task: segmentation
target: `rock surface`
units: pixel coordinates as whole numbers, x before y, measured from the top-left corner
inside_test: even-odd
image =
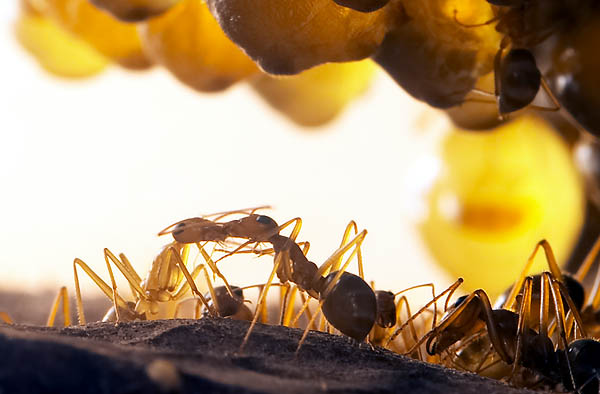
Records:
[[[279,326],[257,325],[242,353],[238,350],[250,323],[218,318],[204,318],[199,320],[172,320],[119,323],[99,323],[61,328],[20,325],[0,325],[0,393],[196,393],[219,392],[254,393],[312,393],[317,392],[340,393],[462,393],[509,394],[530,392],[512,388],[502,383],[412,360],[382,349],[372,350],[368,345],[355,343],[344,337],[311,331],[297,357],[294,353],[303,331]]]

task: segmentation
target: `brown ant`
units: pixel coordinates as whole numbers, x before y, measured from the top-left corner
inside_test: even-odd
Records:
[[[556,22],[551,16],[556,15],[556,11],[549,2],[541,2],[537,0],[486,0],[492,5],[497,7],[497,15],[488,21],[478,24],[469,25],[459,22],[457,18],[457,10],[454,10],[454,20],[463,27],[480,27],[496,22],[496,30],[505,36],[501,40],[499,49],[494,58],[494,94],[498,107],[498,111],[501,119],[507,114],[528,107],[544,111],[558,111],[560,106],[542,75],[536,63],[536,59],[530,49],[542,42],[552,35],[557,27]],[[550,108],[531,105],[541,86],[555,106]],[[477,93],[489,95],[489,93],[478,89],[472,89]],[[467,101],[480,101],[474,98]]]
[[[580,307],[569,295],[578,292],[567,288],[549,245],[546,241],[540,241],[529,259],[524,271],[500,309],[493,309],[486,293],[481,289],[458,299],[440,324],[424,336],[415,346],[425,343],[427,352],[432,355],[447,353],[454,344],[458,345],[457,357],[472,365],[477,365],[473,369],[459,365],[462,369],[469,369],[479,373],[502,361],[505,367],[495,372],[501,376],[508,375],[510,380],[514,378],[517,367],[524,367],[537,373],[550,382],[562,383],[566,386],[577,387],[578,382],[570,371],[567,377],[561,370],[571,371],[567,354],[570,350],[568,338],[586,337],[586,333],[579,312]],[[534,277],[525,276],[527,271],[540,247],[544,248],[551,272],[545,272]],[[491,345],[490,350],[485,351],[485,346],[471,350],[469,346],[481,337],[484,332]],[[501,359],[484,365],[492,353],[492,348]],[[559,341],[562,350],[555,350],[552,339],[555,335]],[[538,289],[534,289],[533,281],[539,281]],[[455,356],[450,365],[457,365]],[[559,332],[553,334],[557,327]],[[539,328],[534,330],[538,322]]]

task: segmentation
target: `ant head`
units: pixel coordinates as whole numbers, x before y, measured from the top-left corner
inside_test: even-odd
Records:
[[[184,243],[194,243],[204,241],[223,241],[225,238],[221,230],[220,225],[213,222],[207,219],[201,218],[190,218],[180,222],[173,227],[171,231],[173,237],[177,242]]]
[[[451,309],[455,309],[461,305],[465,300],[468,296],[466,295],[462,295],[464,296],[459,297],[451,307]]]
[[[372,12],[377,10],[385,6],[390,0],[334,0],[335,3],[341,6],[353,9],[357,11],[364,12]]]
[[[375,323],[377,311],[377,301],[374,293],[370,286],[360,277],[349,273],[344,272],[336,284],[328,292],[320,294],[321,300],[323,300],[322,311],[329,323],[344,334],[358,341],[363,341],[370,331]],[[329,274],[325,279],[323,289],[327,289],[336,276],[337,271]]]
[[[271,237],[279,232],[278,224],[271,218],[264,215],[252,214],[243,218],[227,223],[227,230],[230,236],[246,238],[253,241],[262,242],[268,242]]]
[[[597,356],[600,354],[600,342],[592,339],[580,339],[570,343],[566,352],[568,357],[568,365],[565,361],[564,356],[561,362],[565,364],[561,369],[564,371],[562,379],[565,386],[568,390],[574,390],[580,393],[585,394],[592,393],[596,394],[599,392],[600,368],[600,357]],[[571,373],[576,386],[575,390],[572,386],[571,378]]]
[[[217,300],[217,304],[218,308],[217,312],[220,317],[226,317],[235,315],[243,304],[244,300],[243,295],[243,290],[236,286],[230,286],[234,296],[232,298],[225,286],[219,286],[214,288],[215,297]],[[209,292],[205,296],[210,306],[215,306],[210,293]]]
[[[523,49],[511,49],[504,57],[500,66],[500,89],[498,101],[499,105],[499,110],[501,114],[509,113],[523,108],[530,104],[535,98],[541,85],[541,73],[537,67],[535,59],[533,55],[529,50]]]
[[[376,324],[381,327],[387,328],[392,327],[396,324],[396,308],[394,300],[395,300],[394,294],[388,291],[384,291],[378,290],[375,294],[377,302],[377,319]]]

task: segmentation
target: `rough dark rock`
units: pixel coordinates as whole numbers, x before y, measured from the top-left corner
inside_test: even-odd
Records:
[[[170,320],[123,323],[99,323],[61,328],[20,325],[0,325],[0,393],[160,393],[169,392],[196,393],[219,392],[254,393],[310,393],[317,392],[340,393],[463,393],[508,394],[530,392],[512,388],[502,383],[412,360],[382,349],[371,349],[367,344],[359,344],[345,337],[316,332],[309,334],[297,357],[294,352],[303,331],[277,326],[257,325],[242,353],[239,348],[249,323],[217,318],[204,318],[199,320]]]

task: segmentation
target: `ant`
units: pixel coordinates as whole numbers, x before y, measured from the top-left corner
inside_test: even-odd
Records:
[[[308,260],[299,245],[295,241],[302,223],[300,218],[293,219],[280,226],[269,216],[255,214],[255,208],[243,218],[226,222],[216,222],[221,218],[232,213],[246,213],[242,211],[227,212],[212,221],[205,217],[188,219],[175,223],[160,231],[159,235],[171,233],[177,242],[196,243],[204,241],[222,242],[231,237],[245,238],[247,241],[215,262],[232,254],[238,253],[251,243],[271,243],[274,256],[274,267],[258,301],[257,311],[240,350],[244,348],[251,332],[258,319],[258,313],[265,301],[266,294],[276,273],[281,283],[293,282],[301,291],[307,292],[312,298],[320,299],[320,305],[327,320],[342,333],[359,341],[363,340],[371,329],[375,319],[376,303],[373,291],[360,276],[344,272],[352,257],[359,252],[356,248],[344,266],[338,270],[343,255],[354,246],[358,247],[366,235],[366,229],[356,235],[354,239],[341,246],[319,267]],[[280,234],[281,230],[295,221],[295,225],[289,238]],[[356,222],[351,222],[346,229],[342,243],[348,239],[351,227],[357,230]],[[345,311],[339,310],[340,305],[349,308]],[[359,263],[359,271],[362,276],[362,263]],[[361,317],[362,310],[371,310]],[[348,312],[354,320],[350,322],[348,318]],[[333,267],[334,271],[323,277]],[[353,303],[347,297],[352,297]]]
[[[403,293],[419,288],[430,287],[432,292],[432,301],[427,304],[415,315],[419,315],[425,311],[429,311],[429,307],[433,304],[431,323],[432,330],[437,323],[438,314],[437,301],[447,293],[449,299],[462,280],[460,280],[437,297],[435,293],[435,287],[433,283],[423,284],[410,287],[395,293],[389,291],[375,290],[377,302],[377,318],[372,330],[369,335],[369,342],[373,345],[380,346],[392,349],[398,353],[405,353],[414,343],[418,342],[419,333],[418,333],[412,318],[413,315],[407,297]],[[400,330],[404,344],[401,349],[393,340],[399,334],[395,334],[394,327],[398,326],[404,309],[406,310],[407,319],[405,325],[408,325],[410,333],[406,335],[406,331]],[[425,361],[420,347],[418,347],[416,356],[419,360]],[[428,321],[426,320],[425,324],[420,325],[421,328],[428,326]],[[396,303],[395,299],[400,295],[402,295]],[[372,282],[371,287],[375,288]]]
[[[483,23],[469,25],[459,22],[457,18],[457,9],[454,10],[454,21],[464,27],[481,27],[496,22],[496,30],[504,35],[494,58],[494,94],[498,107],[500,118],[504,118],[508,114],[529,106],[534,109],[545,111],[556,111],[560,110],[560,104],[551,91],[537,66],[535,57],[530,49],[546,40],[558,27],[555,17],[560,15],[554,7],[556,2],[541,2],[537,0],[486,0],[492,5],[497,7],[497,16]],[[530,105],[537,95],[541,86],[555,106],[550,108]],[[478,89],[472,89],[477,93],[489,95],[489,93]],[[468,101],[480,101],[475,98]]]
[[[578,294],[577,286],[569,288],[555,260],[549,244],[544,240],[539,242],[531,255],[521,276],[500,309],[493,309],[486,293],[480,289],[467,296],[460,297],[439,325],[426,334],[415,346],[425,343],[427,352],[432,355],[437,355],[449,350],[455,343],[459,344],[457,357],[475,366],[474,371],[480,373],[501,361],[505,365],[494,372],[500,377],[508,375],[510,380],[514,379],[517,367],[524,367],[537,373],[550,382],[562,383],[566,386],[577,387],[582,386],[571,371],[566,376],[561,370],[572,371],[569,353],[577,341],[569,343],[569,338],[586,337],[584,325],[579,313],[582,303],[572,299],[571,294]],[[550,271],[534,276],[525,276],[536,254],[540,247],[544,248]],[[576,276],[584,275],[600,244],[597,243]],[[470,346],[485,334],[492,347],[486,353],[482,347]],[[484,366],[493,349],[501,359]],[[555,351],[551,338],[556,336],[560,342],[562,349]],[[534,288],[534,281],[539,281],[538,289]],[[577,367],[588,371],[587,366]],[[533,329],[539,323],[538,331]],[[456,365],[456,358],[450,362]],[[558,326],[558,333],[553,333]]]
[[[77,265],[87,274],[107,297],[113,302],[113,306],[103,320],[140,320],[156,319],[166,316],[173,316],[174,310],[190,290],[194,293],[212,314],[217,314],[214,309],[196,287],[194,280],[203,269],[207,278],[206,265],[213,268],[214,264],[210,257],[202,247],[199,249],[207,264],[201,264],[195,267],[190,274],[185,264],[189,257],[189,246],[174,242],[164,246],[153,262],[150,270],[144,279],[140,277],[124,254],[120,254],[118,259],[109,249],[104,249],[104,257],[111,281],[111,287],[105,282],[84,262],[80,259],[76,258],[73,263],[77,308],[80,325],[86,324],[77,270]],[[112,262],[124,276],[130,286],[135,302],[127,302],[117,294],[117,288],[111,264]],[[224,280],[228,293],[233,294],[230,285]]]

